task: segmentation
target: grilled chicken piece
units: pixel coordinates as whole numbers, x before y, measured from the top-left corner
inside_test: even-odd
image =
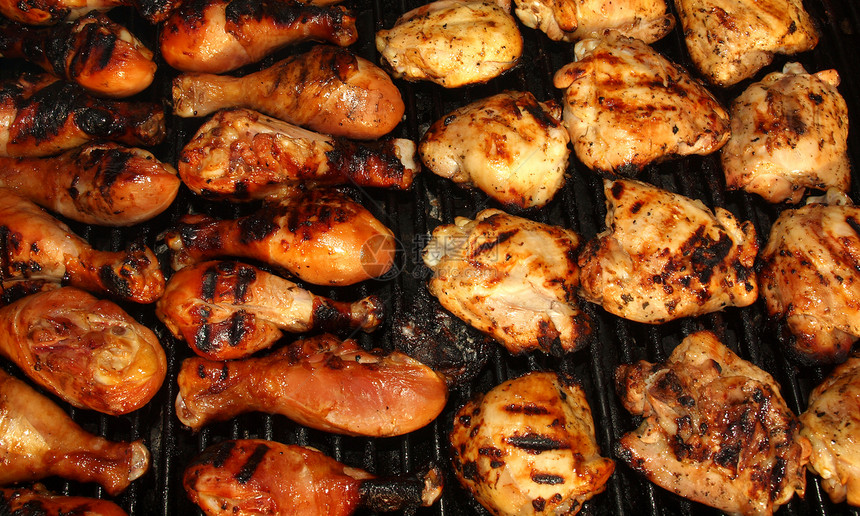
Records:
[[[209,516],[240,516],[262,514],[321,516],[347,516],[355,513],[362,506],[374,512],[386,512],[432,505],[441,495],[441,472],[433,466],[418,474],[384,478],[379,478],[362,469],[350,467],[331,458],[314,448],[255,439],[226,441],[209,447],[189,464],[185,471],[183,482],[188,497]]]
[[[195,73],[181,74],[173,80],[172,89],[174,112],[181,117],[204,116],[222,108],[237,107],[251,108],[281,120],[327,134],[358,139],[376,139],[392,131],[401,121],[405,108],[400,92],[386,73],[371,62],[353,54],[349,50],[325,45],[317,45],[307,52],[286,58],[263,70],[240,77]]]
[[[691,334],[678,345],[665,363],[656,364],[645,361],[620,366],[616,372],[616,387],[626,409],[645,418],[638,429],[622,436],[616,452],[633,468],[658,485],[679,495],[735,515],[770,515],[780,506],[789,501],[795,492],[802,496],[805,485],[805,466],[810,450],[810,443],[798,434],[800,423],[781,397],[778,385],[770,375],[736,355],[719,341],[713,333],[704,331]]]
[[[602,492],[614,468],[614,462],[601,456],[595,437],[593,418],[583,390],[579,385],[552,372],[534,372],[505,382],[483,395],[475,398],[462,407],[455,416],[450,438],[452,461],[457,478],[492,515],[577,514],[585,501]]]
[[[649,163],[693,154],[706,155],[720,149],[730,137],[730,120],[728,114],[711,93],[682,69],[658,53],[645,43],[610,32],[605,38],[581,40],[575,47],[576,61],[559,69],[554,76],[555,87],[566,89],[564,96],[564,119],[577,157],[590,169],[633,176]]]
[[[563,184],[570,154],[568,132],[561,123],[561,106],[553,100],[541,103],[530,93],[508,91],[471,103],[448,114],[433,124],[423,136],[419,145],[419,153],[424,164],[434,173],[466,186],[475,186],[504,205],[519,208],[541,207],[550,201]]]
[[[351,183],[361,186],[407,189],[411,187],[414,175],[420,170],[415,160],[415,143],[406,139],[390,139],[361,143],[312,132],[247,109],[234,109],[219,112],[203,125],[181,152],[178,164],[179,174],[185,184],[193,191],[207,198],[243,201],[294,193],[310,186]]]
[[[787,63],[781,72],[770,73],[763,80],[748,87],[731,105],[732,135],[720,154],[728,188],[745,190],[759,195],[770,203],[788,202],[798,204],[808,189],[826,190],[831,187],[847,192],[850,185],[850,166],[847,153],[848,115],[846,102],[838,92],[839,76],[837,71],[832,69],[809,75],[800,63]]]
[[[128,226],[149,220],[161,213],[174,201],[181,183],[176,171],[171,165],[159,161],[148,151],[137,148],[130,148],[109,142],[95,142],[73,149],[55,157],[33,158],[18,158],[0,157],[0,187],[8,188],[42,206],[71,219],[85,223],[109,226]]]
[[[523,49],[523,41],[515,20],[505,9],[488,0],[438,0],[404,13],[390,30],[379,30],[376,34],[376,46],[384,63],[391,68],[395,77],[410,80],[428,80],[447,88],[455,88],[471,84],[487,82],[513,67],[519,62]]]
[[[35,204],[7,189],[1,189],[0,201],[0,287],[10,280],[40,280],[60,282],[94,292],[140,303],[152,303],[163,294],[165,281],[155,254],[146,246],[132,243],[126,251],[113,252],[94,249],[84,240],[71,232],[68,226],[50,215]]]
[[[42,484],[36,484],[31,488],[15,487],[0,488],[0,506],[10,514],[20,516],[128,516],[126,512],[113,502],[106,500],[77,496],[63,496],[54,494],[46,490]]]
[[[660,40],[674,28],[675,18],[667,9],[666,1],[636,0],[617,0],[610,2],[599,0],[516,0],[515,15],[528,27],[541,30],[553,41],[576,41],[586,38],[601,38],[606,31],[615,30],[626,36],[650,43]]]
[[[733,85],[753,75],[772,62],[774,54],[797,54],[814,48],[818,41],[818,36],[811,17],[804,9],[801,0],[759,0],[752,2],[745,0],[674,0],[685,38],[686,45],[693,63],[707,80],[713,84],[725,87]]]
[[[860,336],[860,236],[860,208],[853,205],[846,195],[832,190],[825,198],[812,198],[810,203],[800,208],[783,211],[771,228],[769,237],[760,257],[762,265],[758,276],[769,316],[776,321],[787,350],[796,359],[810,364],[839,363],[846,359],[854,343]]]
[[[181,71],[211,73],[224,73],[261,60],[266,56],[285,47],[307,41],[323,41],[345,47],[355,43],[358,38],[354,17],[350,11],[341,6],[320,7],[296,2],[286,2],[275,0],[187,0],[167,19],[160,34],[159,44],[162,56],[169,65]]]
[[[320,285],[348,285],[384,275],[393,266],[396,244],[393,233],[362,206],[344,195],[333,191],[313,189],[300,195],[274,200],[250,215],[233,220],[219,220],[204,216],[186,216],[163,236],[173,254],[172,263],[174,271],[194,263],[226,256],[253,259],[284,269],[304,281]]]
[[[0,13],[11,20],[30,25],[53,25],[66,20],[73,20],[95,10],[107,10],[120,5],[133,5],[142,16],[152,23],[158,23],[164,20],[170,12],[180,4],[181,0],[0,0]]]
[[[19,23],[6,21],[0,24],[0,55],[9,58],[23,58],[39,66],[64,80],[77,83],[93,95],[118,98],[136,94],[148,87],[152,82],[156,68],[151,51],[124,27],[110,19],[106,14],[94,11],[72,22],[52,27],[33,27]]]
[[[127,488],[130,483],[144,474],[149,469],[150,453],[141,441],[127,442],[113,442],[87,432],[75,423],[59,406],[24,383],[16,379],[0,369],[0,466],[0,485],[36,480],[55,475],[80,482],[95,482],[103,486],[108,494],[115,495]]]
[[[120,101],[94,98],[78,85],[61,81],[47,74],[24,74],[14,81],[0,82],[0,156],[50,156],[79,146],[94,140],[110,140],[134,146],[151,146],[162,142],[165,136],[165,124],[163,108],[160,103]]]
[[[282,336],[282,330],[295,333],[318,329],[331,332],[350,330],[374,331],[381,322],[383,309],[382,300],[375,296],[370,296],[353,303],[335,301],[312,293],[291,282],[252,266],[233,261],[220,261],[185,267],[170,278],[164,294],[157,303],[156,313],[159,318],[177,338],[185,340],[197,355],[214,360],[224,360],[244,357],[270,346]]]
[[[860,457],[857,452],[857,443],[860,438],[860,356],[855,354],[844,363],[833,370],[824,381],[812,391],[806,411],[799,416],[802,426],[800,434],[810,440],[812,448],[808,469],[822,478],[821,485],[834,503],[841,503],[847,500],[850,505],[860,506]]]
[[[657,324],[684,317],[699,315],[721,310],[728,306],[748,306],[758,298],[758,288],[753,267],[759,247],[754,226],[750,221],[739,222],[728,210],[718,207],[712,212],[701,202],[634,180],[604,180],[604,188],[607,201],[606,230],[585,245],[579,257],[583,299],[602,305],[606,311],[629,320]]]
[[[579,271],[574,260],[580,239],[573,231],[536,222],[492,209],[480,211],[475,220],[458,217],[454,224],[437,227],[424,251],[423,261],[434,272],[427,287],[444,307],[463,320],[494,338],[514,354],[536,350],[557,355],[575,351],[585,344],[591,332],[589,317],[580,308],[576,292],[579,282]]]
[[[367,351],[350,339],[342,341],[329,334],[293,342],[268,356],[223,362],[197,358],[185,359],[178,376],[179,392],[176,401],[176,413],[182,423],[197,431],[209,423],[228,420],[240,414],[255,411],[279,414],[308,427],[338,434],[386,437],[405,434],[426,426],[438,416],[446,404],[448,392],[444,378],[425,365],[397,351],[386,354],[379,349]]]
[[[0,354],[12,361],[34,381],[72,405],[114,415],[129,413],[142,407],[154,397],[165,379],[167,366],[165,354],[155,334],[146,327],[138,323],[118,306],[110,301],[98,299],[74,287],[64,287],[59,289],[30,295],[0,309]]]

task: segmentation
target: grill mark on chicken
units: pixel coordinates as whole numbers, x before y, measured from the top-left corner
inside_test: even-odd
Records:
[[[122,274],[130,275],[131,273],[124,268],[120,269],[120,274],[117,273],[111,265],[104,265],[99,268],[99,276],[106,290],[123,298],[130,298],[134,293],[128,280],[119,275]],[[139,273],[143,271],[143,270],[137,272]]]
[[[531,478],[535,483],[547,485],[556,485],[565,483],[565,478],[561,476],[557,475],[542,473],[532,473]]]
[[[468,258],[474,259],[480,255],[487,253],[499,245],[502,244],[517,234],[520,230],[512,230],[500,233],[492,240],[482,242],[474,247]]]
[[[233,477],[241,484],[246,484],[253,476],[256,470],[269,450],[269,446],[265,444],[259,444],[255,447],[254,451],[245,463]]]
[[[569,444],[555,439],[549,436],[533,433],[529,433],[521,436],[516,436],[506,437],[504,441],[516,447],[524,450],[530,453],[538,454],[545,451],[568,449],[570,448]]]

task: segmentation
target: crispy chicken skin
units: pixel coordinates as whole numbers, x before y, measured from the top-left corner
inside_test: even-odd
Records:
[[[741,223],[728,211],[717,206],[712,212],[701,202],[634,180],[603,180],[607,203],[606,230],[585,244],[578,260],[581,271],[581,290],[584,299],[602,305],[608,312],[633,321],[657,324],[680,318],[718,311],[728,306],[748,306],[758,298],[758,288],[753,267],[759,247],[754,226],[749,220]]]
[[[583,503],[604,490],[605,484],[614,470],[614,461],[600,456],[592,415],[583,389],[577,384],[552,372],[534,372],[505,382],[483,395],[476,396],[456,413],[450,438],[451,452],[455,476],[493,515],[543,515],[578,514]]]
[[[538,102],[532,93],[507,91],[472,103],[453,111],[431,125],[420,141],[418,151],[422,161],[432,172],[462,185],[476,187],[504,205],[522,209],[542,206],[548,203],[563,185],[570,152],[568,146],[569,136],[561,121],[561,107],[556,101]]]
[[[756,74],[759,70],[771,63],[775,54],[797,54],[814,48],[818,41],[818,36],[812,19],[804,9],[800,0],[675,0],[676,9],[682,27],[690,57],[701,74],[710,82],[719,86],[728,87]]]
[[[156,304],[156,314],[176,338],[185,340],[197,355],[214,360],[224,360],[244,357],[273,345],[282,335],[282,330],[295,333],[318,329],[333,332],[359,330],[370,332],[376,329],[381,322],[383,307],[382,300],[375,296],[370,296],[353,303],[341,302],[316,295],[283,278],[249,265],[233,261],[212,261],[184,268],[172,275],[162,296]]]
[[[149,220],[163,212],[176,198],[181,182],[173,166],[157,160],[151,152],[138,148],[131,148],[110,142],[95,142],[78,147],[56,156],[23,158],[0,157],[0,187],[9,188],[45,208],[79,222],[108,226],[128,226]]]
[[[231,109],[218,112],[204,124],[182,150],[178,162],[178,172],[184,183],[193,191],[207,198],[245,201],[293,193],[311,186],[353,183],[358,186],[409,189],[420,168],[415,157],[415,143],[409,139],[391,138],[369,142],[359,142],[312,132],[248,109]]]
[[[307,41],[322,41],[345,47],[355,43],[358,39],[355,16],[343,6],[318,6],[275,0],[187,0],[167,18],[160,33],[159,44],[162,56],[169,65],[181,71],[221,74],[261,60],[268,55],[285,47]]]
[[[171,11],[177,7],[182,0],[0,0],[0,13],[10,20],[31,25],[54,25],[65,20],[73,20],[95,10],[108,10],[119,5],[133,5],[142,16],[152,23],[158,23],[164,20]]]
[[[326,45],[317,45],[308,51],[282,60],[262,70],[239,77],[224,75],[193,73],[181,74],[174,79],[172,85],[174,112],[181,117],[204,116],[222,108],[246,107],[287,122],[329,135],[366,140],[379,138],[390,132],[400,123],[405,111],[405,105],[400,92],[391,79],[381,68],[345,49]]]
[[[47,491],[43,485],[37,484],[31,488],[21,487],[12,487],[0,488],[0,505],[8,514],[18,516],[128,516],[126,512],[113,502],[107,500],[77,496],[67,496],[57,495]]]
[[[821,485],[834,503],[841,503],[847,500],[850,505],[860,506],[860,461],[858,455],[857,443],[860,438],[860,356],[854,354],[844,363],[833,370],[811,393],[806,411],[799,416],[802,426],[800,434],[809,439],[813,446],[808,469],[822,478]]]
[[[141,441],[127,442],[113,442],[87,432],[80,427],[54,402],[0,369],[0,485],[36,480],[55,475],[80,482],[95,482],[103,486],[108,494],[115,495],[121,492],[149,469],[150,453]]]
[[[304,281],[320,285],[349,285],[384,275],[394,266],[396,242],[392,232],[362,206],[345,195],[329,190],[313,189],[295,196],[273,200],[252,214],[236,219],[220,220],[201,215],[187,215],[164,234],[164,239],[172,253],[172,265],[175,270],[194,263],[227,256],[258,260],[282,269]]]
[[[448,392],[444,378],[425,365],[397,351],[386,354],[379,349],[367,351],[350,339],[342,341],[328,333],[293,342],[267,356],[222,362],[193,357],[185,360],[178,375],[179,393],[176,399],[176,413],[182,423],[197,431],[209,423],[228,420],[242,413],[257,411],[283,415],[296,422],[311,428],[344,435],[383,437],[402,435],[426,426],[440,414],[447,402]]]
[[[826,190],[833,187],[847,193],[850,183],[850,166],[847,151],[848,125],[848,109],[845,101],[838,91],[839,79],[838,71],[832,69],[810,74],[798,63],[787,63],[781,72],[770,73],[761,81],[750,85],[731,105],[732,135],[722,150],[721,157],[728,189],[740,189],[757,194],[772,203],[786,202],[798,203],[809,189]]]
[[[730,120],[727,112],[712,94],[685,71],[642,42],[612,31],[602,39],[585,39],[575,45],[576,60],[558,70],[554,77],[554,86],[564,89],[564,122],[569,132],[576,156],[592,170],[628,175],[634,175],[650,163],[693,154],[706,155],[720,149],[730,137]]]
[[[459,216],[452,225],[437,226],[424,250],[423,261],[434,272],[428,283],[429,290],[445,308],[464,321],[494,338],[513,354],[536,350],[559,355],[577,350],[586,344],[591,332],[590,319],[580,308],[576,290],[580,279],[575,256],[580,240],[573,231],[532,221],[493,209],[487,209],[479,213],[474,221]]]
[[[441,472],[434,466],[418,474],[380,478],[362,469],[350,467],[327,456],[314,448],[255,439],[229,440],[209,447],[188,465],[183,476],[183,484],[189,498],[209,516],[246,516],[266,514],[276,514],[282,516],[349,516],[362,507],[374,512],[384,512],[432,505],[440,497],[442,486]]]
[[[860,208],[853,205],[846,195],[832,190],[826,197],[811,198],[809,204],[796,209],[784,210],[771,228],[768,240],[760,256],[759,284],[764,297],[768,315],[779,325],[788,353],[802,362],[815,364],[843,362],[860,334],[860,219]]]
[[[395,78],[403,78],[407,80],[428,80],[449,89],[471,84],[487,82],[513,67],[519,62],[523,49],[523,41],[515,20],[505,9],[488,0],[437,0],[407,12],[400,17],[392,28],[376,32],[376,46],[384,63],[390,67]]]
[[[616,372],[616,388],[625,408],[633,414],[645,417],[640,427],[622,437],[616,450],[620,457],[654,483],[674,493],[734,515],[770,515],[780,506],[788,502],[795,492],[802,496],[805,485],[805,466],[810,450],[809,441],[798,435],[799,421],[787,407],[773,378],[765,372],[739,357],[721,343],[713,333],[703,331],[689,335],[675,349],[665,363],[656,364],[644,361],[620,366]]]

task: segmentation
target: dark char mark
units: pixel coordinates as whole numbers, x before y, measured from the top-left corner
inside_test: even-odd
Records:
[[[489,251],[508,240],[518,233],[518,229],[501,233],[494,239],[483,243],[477,246],[471,254],[472,258],[476,257]]]
[[[518,448],[533,452],[540,452],[570,448],[568,444],[544,435],[530,433],[520,436],[516,436],[505,438],[506,442]]]
[[[119,276],[110,265],[104,265],[99,268],[99,277],[105,289],[109,292],[123,298],[128,298],[132,297],[132,291],[128,280]]]
[[[269,450],[269,446],[265,444],[258,444],[250,457],[238,472],[234,475],[234,479],[241,484],[247,483],[253,476],[257,468]]]

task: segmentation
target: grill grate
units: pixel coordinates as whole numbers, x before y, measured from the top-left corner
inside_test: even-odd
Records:
[[[384,475],[414,470],[431,460],[447,466],[447,433],[455,410],[475,392],[483,392],[502,381],[531,370],[557,368],[573,373],[582,383],[592,407],[601,449],[609,456],[617,439],[636,424],[614,394],[612,374],[618,364],[640,359],[663,360],[683,336],[698,329],[711,329],[733,350],[775,375],[791,408],[798,413],[806,404],[806,396],[828,371],[821,368],[801,368],[785,359],[772,335],[766,334],[761,300],[753,306],[655,326],[638,324],[612,317],[593,305],[584,306],[594,320],[596,337],[590,348],[559,360],[539,355],[512,357],[495,345],[485,369],[473,382],[453,394],[444,414],[428,427],[400,438],[372,439],[337,436],[301,427],[282,417],[251,414],[208,427],[194,436],[178,422],[173,405],[177,392],[175,379],[182,360],[192,354],[184,343],[173,340],[149,307],[123,306],[140,321],[156,331],[168,355],[168,380],[150,405],[125,417],[98,416],[63,405],[85,429],[114,440],[144,438],[152,453],[153,469],[115,500],[132,515],[177,515],[200,514],[186,498],[180,481],[185,464],[206,446],[230,438],[261,438],[313,446],[343,462]],[[401,244],[397,275],[385,281],[369,281],[359,286],[318,292],[329,297],[351,299],[374,293],[388,301],[389,317],[380,332],[359,338],[362,345],[391,348],[392,315],[407,307],[428,276],[420,260],[421,238],[437,226],[495,205],[481,193],[465,191],[427,172],[417,177],[413,192],[359,191],[365,205],[395,232]],[[521,66],[490,83],[449,91],[430,84],[398,82],[407,107],[406,118],[393,135],[418,140],[430,123],[463,104],[509,89],[532,91],[539,100],[561,97],[552,84],[553,72],[574,58],[571,44],[550,42],[542,33],[522,27],[526,45]],[[849,0],[809,0],[806,6],[818,23],[822,38],[816,49],[797,58],[810,72],[836,67],[842,76],[841,92],[848,102],[851,121],[860,120],[860,67],[854,54],[860,45],[860,7]],[[745,194],[726,191],[718,157],[711,155],[651,166],[640,177],[661,187],[703,200],[710,206],[723,206],[745,220],[752,220],[762,240],[779,210]],[[619,462],[605,493],[586,504],[582,514],[659,515],[718,514],[713,510],[687,501],[654,486]],[[548,207],[524,214],[538,221],[571,227],[587,240],[602,230],[605,213],[601,178],[573,159],[567,184]],[[156,246],[158,234],[187,212],[203,212],[221,216],[236,216],[247,208],[203,201],[184,190],[168,212],[141,226],[104,232],[71,222],[73,229],[99,247],[117,249],[137,238]],[[372,36],[377,29],[391,27],[400,14],[425,2],[381,0],[366,2],[346,2],[357,10],[360,38],[353,51],[379,63]],[[808,475],[806,499],[795,499],[778,513],[790,515],[860,514],[858,510],[831,504],[813,475]],[[448,483],[440,503],[417,513],[450,516],[486,513],[459,487],[447,467]],[[161,159],[172,164],[201,121],[169,117],[169,138],[153,151]],[[157,30],[128,10],[118,8],[111,14],[152,48],[156,48]],[[654,46],[672,60],[692,70],[679,28]],[[149,99],[170,99],[170,81],[176,73],[157,57],[159,68],[154,85],[140,95]],[[48,487],[67,494],[103,497],[102,488],[49,478]],[[860,163],[860,135],[854,130],[848,137],[852,164]],[[748,82],[716,93],[726,106]],[[756,77],[781,67],[790,58],[780,57]],[[268,58],[255,68],[266,66],[296,50],[288,50]],[[1,72],[3,78],[28,66],[15,64]],[[855,173],[852,188],[856,202],[860,179]]]

